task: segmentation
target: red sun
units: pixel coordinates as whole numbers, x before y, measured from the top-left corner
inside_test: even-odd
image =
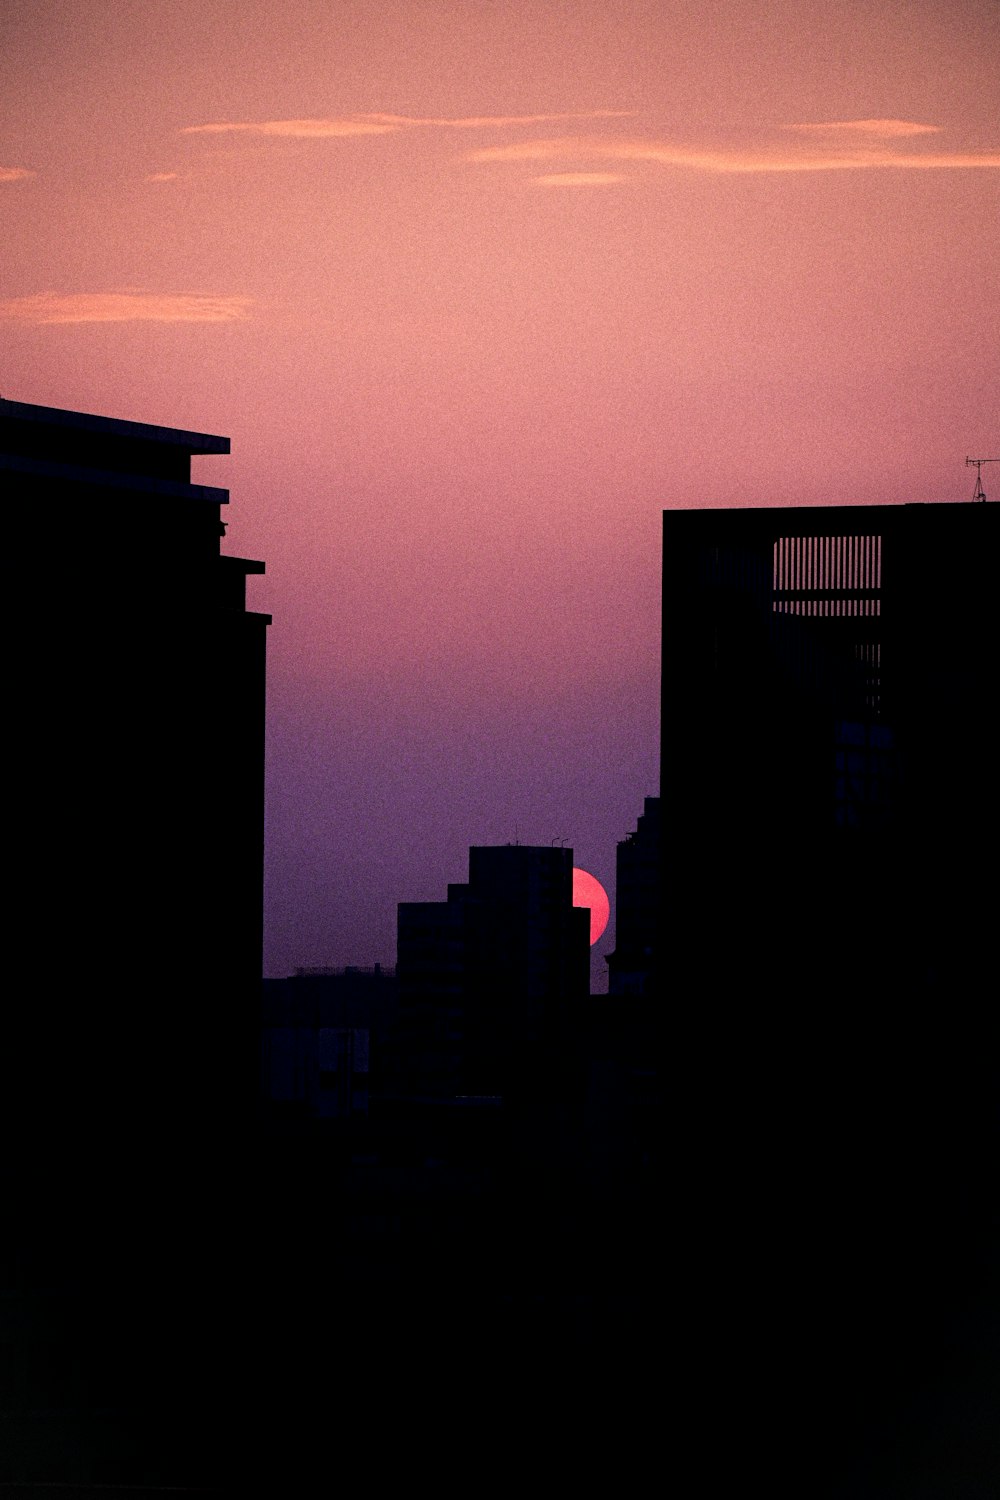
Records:
[[[590,911],[590,942],[591,946],[598,941],[608,924],[610,913],[610,904],[608,896],[600,882],[585,870],[573,867],[573,905],[577,907],[588,907]]]

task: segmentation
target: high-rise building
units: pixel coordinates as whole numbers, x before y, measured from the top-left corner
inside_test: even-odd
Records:
[[[996,666],[994,580],[1000,509],[982,503],[668,512],[664,515],[662,732],[663,982],[668,1109],[674,1120],[677,1272],[699,1312],[681,1342],[718,1409],[756,1445],[779,1409],[784,1444],[811,1445],[823,1486],[835,1486],[866,1453],[900,1453],[899,1472],[914,1480],[951,1421],[973,1420],[986,1328],[998,1313],[984,1270],[996,1248],[984,1201],[997,1147],[995,1051],[990,1041],[997,806],[993,728]]]
[[[468,884],[450,885],[446,903],[400,903],[398,915],[398,975],[401,1031],[406,1032],[413,1086],[436,1098],[477,1095],[510,1095],[530,1078],[536,1082],[559,1054],[559,1047],[574,1024],[573,1007],[586,1001],[589,990],[589,909],[572,906],[572,849],[548,846],[470,847]]]
[[[659,797],[646,797],[634,831],[617,845],[616,860],[616,947],[607,959],[609,970],[609,993],[616,996],[652,994],[659,981],[659,945],[661,930],[661,868],[662,849]]]
[[[708,972],[695,950],[710,931],[726,938],[722,962],[756,965],[772,984],[797,976],[867,987],[904,977],[917,986],[949,985],[960,967],[971,982],[988,921],[989,832],[996,829],[996,783],[990,747],[995,658],[991,574],[999,511],[981,503],[667,512],[664,517],[662,755],[661,780],[667,919],[699,971]],[[904,938],[918,924],[919,942]]]
[[[17,1152],[5,1152],[6,1198],[18,1227],[5,1246],[51,1288],[85,1287],[73,1307],[101,1306],[101,1338],[78,1338],[94,1402],[113,1406],[128,1385],[127,1360],[142,1347],[133,1387],[158,1364],[176,1376],[177,1365],[152,1353],[162,1334],[195,1381],[208,1320],[184,1357],[182,1327],[191,1332],[205,1306],[197,1294],[234,1265],[231,1237],[245,1144],[252,1129],[258,1089],[263,857],[263,762],[266,616],[246,610],[245,582],[264,565],[221,553],[227,491],[191,479],[191,460],[229,453],[229,439],[2,399],[0,406],[0,460],[6,499],[9,628],[6,850],[8,938],[4,1102]]]

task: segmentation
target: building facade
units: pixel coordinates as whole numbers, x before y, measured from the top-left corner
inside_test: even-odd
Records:
[[[997,509],[982,504],[666,512],[664,518],[662,761],[666,910],[693,941],[715,922],[765,965],[776,914],[787,912],[779,950],[803,963],[836,920],[838,984],[850,970],[861,985],[906,974],[909,982],[931,986],[956,972],[984,930],[984,835],[997,825],[990,724],[994,663],[990,571],[997,530]],[[905,954],[890,907],[922,929],[922,941]]]
[[[616,854],[616,948],[607,958],[609,970],[609,993],[616,996],[654,994],[659,982],[659,945],[661,929],[661,869],[662,847],[659,797],[646,797],[634,831],[618,844]]]
[[[395,971],[379,966],[299,969],[288,979],[266,979],[263,984],[262,1051],[263,1093],[269,1115],[280,1121],[282,1115],[292,1122],[319,1121],[367,1125],[372,1094],[385,1084],[387,1070],[386,1055],[397,1008]]]
[[[468,883],[449,886],[447,902],[400,904],[398,915],[398,974],[401,1034],[407,1038],[403,1051],[410,1059],[413,1087],[435,1097],[509,1095],[535,1084],[559,1055],[560,1042],[573,1028],[573,1007],[586,1001],[589,990],[589,909],[572,906],[572,849],[508,845],[470,848]]]
[[[998,1310],[983,1267],[997,1254],[982,1195],[998,1145],[991,944],[997,817],[993,719],[997,653],[992,581],[1000,511],[983,503],[676,512],[664,513],[661,809],[666,1087],[678,1225],[677,1274],[703,1315],[686,1326],[681,1343],[726,1416],[754,1448],[770,1440],[774,1461],[806,1463],[813,1493],[829,1493],[895,1452],[898,1471],[915,1484],[964,1401],[975,1406],[985,1335]],[[732,1392],[724,1396],[703,1348],[721,1350]]]
[[[192,481],[191,461],[229,453],[227,438],[6,400],[0,401],[0,469],[5,487],[12,645],[7,678],[9,797],[5,840],[11,889],[4,1102],[19,1150],[5,1162],[6,1185],[19,1231],[6,1248],[52,1288],[85,1287],[87,1301],[103,1308],[101,1340],[93,1339],[84,1365],[96,1404],[130,1399],[128,1365],[152,1380],[159,1346],[164,1380],[186,1362],[183,1328],[200,1345],[217,1314],[194,1327],[224,1263],[237,1275],[233,1254],[258,1095],[262,910],[265,641],[268,616],[246,609],[246,580],[264,565],[221,553],[227,491]],[[185,1375],[193,1388],[213,1357],[204,1348]]]

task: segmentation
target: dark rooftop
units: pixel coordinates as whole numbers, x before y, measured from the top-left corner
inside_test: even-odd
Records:
[[[12,421],[30,422],[67,429],[75,429],[95,434],[178,447],[191,454],[229,454],[231,440],[226,437],[111,418],[104,416],[8,400],[0,397],[0,417]]]

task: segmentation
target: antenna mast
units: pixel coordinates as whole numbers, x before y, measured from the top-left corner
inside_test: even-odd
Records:
[[[984,463],[996,462],[1000,462],[999,458],[989,458],[979,459],[971,458],[967,456],[965,462],[967,466],[975,466],[977,469],[977,479],[972,501],[986,501],[986,495],[982,485],[981,474],[981,468]]]

